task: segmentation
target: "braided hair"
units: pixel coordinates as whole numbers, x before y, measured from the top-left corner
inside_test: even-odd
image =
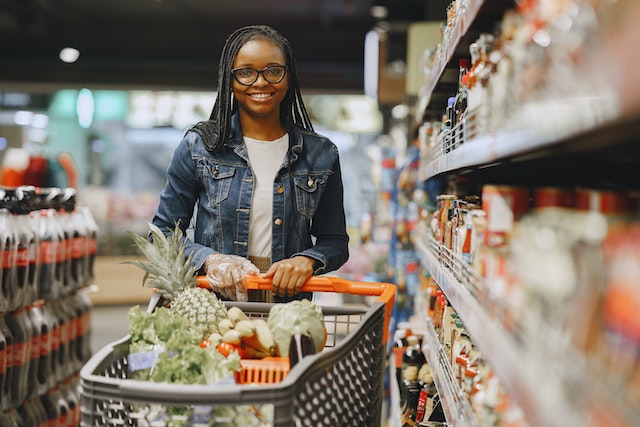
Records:
[[[280,120],[291,122],[313,132],[313,127],[304,105],[299,86],[295,62],[291,45],[287,39],[271,27],[264,25],[253,25],[239,28],[228,37],[223,48],[218,73],[218,93],[209,120],[198,123],[191,128],[200,134],[208,151],[215,151],[221,148],[224,144],[230,131],[232,115],[237,111],[237,106],[233,101],[233,96],[231,91],[233,62],[238,52],[247,42],[258,39],[268,40],[276,44],[284,52],[289,75],[289,88],[280,106]]]

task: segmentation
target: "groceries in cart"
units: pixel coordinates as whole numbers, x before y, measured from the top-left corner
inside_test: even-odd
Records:
[[[152,426],[156,427],[201,426],[236,426],[275,427],[335,425],[381,426],[386,346],[390,319],[397,287],[387,283],[358,282],[330,276],[314,276],[305,283],[303,290],[311,292],[327,292],[378,297],[367,306],[321,306],[327,337],[321,352],[316,348],[310,335],[295,334],[293,326],[288,357],[265,357],[261,359],[240,359],[241,372],[235,371],[239,354],[231,350],[225,366],[215,375],[225,375],[223,368],[234,372],[235,382],[229,377],[215,384],[168,384],[164,382],[142,381],[136,377],[150,374],[158,366],[148,362],[148,371],[132,372],[132,365],[141,361],[131,360],[134,336],[127,336],[100,349],[81,369],[82,411],[81,427]],[[172,312],[170,307],[159,301],[152,310],[134,312],[140,316],[139,336],[152,337],[158,333],[143,324],[151,321],[146,315],[158,315],[156,329],[163,330],[167,321],[184,325],[184,321],[168,317]],[[242,316],[232,307],[237,306],[251,319],[262,318],[268,322],[273,304],[224,301],[228,316]],[[247,280],[247,289],[270,289],[270,281],[255,276]],[[201,347],[193,339],[189,348],[194,354],[209,355],[211,351],[218,352],[212,345]],[[171,336],[160,334],[166,340],[190,339],[190,333],[170,327]],[[190,364],[194,371],[184,367],[184,373],[198,373],[198,367]],[[179,358],[171,362],[182,368]],[[145,352],[141,347],[134,351]]]
[[[272,305],[266,317],[252,317],[237,306],[228,306],[206,287],[206,279],[199,282],[195,269],[184,253],[185,249],[183,235],[178,227],[166,237],[156,225],[149,224],[152,239],[130,232],[135,244],[148,259],[128,261],[146,271],[142,282],[155,290],[149,309],[145,312],[136,306],[130,310],[130,347],[128,363],[132,378],[160,382],[192,384],[210,384],[231,379],[236,382],[245,383],[247,377],[240,372],[255,364],[242,363],[248,359],[262,359],[283,369],[283,374],[271,381],[282,380],[291,367],[291,362],[322,350],[327,340],[327,333],[321,308],[309,300],[298,300]]]

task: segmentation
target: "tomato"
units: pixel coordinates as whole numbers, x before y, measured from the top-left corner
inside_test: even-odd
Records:
[[[223,356],[227,357],[230,353],[232,351],[236,351],[242,359],[243,356],[244,358],[244,351],[241,346],[239,346],[229,343],[222,342],[216,346],[216,348]]]

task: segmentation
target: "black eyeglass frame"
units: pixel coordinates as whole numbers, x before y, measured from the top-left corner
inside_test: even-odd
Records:
[[[230,71],[232,76],[242,85],[246,86],[250,86],[254,84],[258,79],[260,75],[270,84],[276,84],[282,81],[286,75],[288,71],[288,65],[271,65],[265,67],[260,70],[254,68],[248,67],[235,68]],[[244,70],[251,70],[256,72],[255,79],[250,83],[245,83],[241,81],[238,77],[237,72]],[[284,69],[282,76],[276,81],[272,81],[263,73],[266,71],[274,68],[280,68]]]

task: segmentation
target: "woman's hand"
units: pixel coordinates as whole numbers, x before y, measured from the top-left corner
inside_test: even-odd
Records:
[[[245,279],[245,275],[255,274],[259,274],[259,269],[248,260],[239,256],[216,253],[209,256],[205,261],[204,266],[207,278],[213,290],[219,293],[223,296],[229,299],[239,301],[247,301],[247,295]]]
[[[291,296],[300,292],[302,287],[307,280],[313,275],[315,260],[312,258],[304,256],[297,256],[295,257],[286,259],[273,263],[266,273],[260,276],[264,278],[272,278],[272,295],[283,297],[287,295]]]

